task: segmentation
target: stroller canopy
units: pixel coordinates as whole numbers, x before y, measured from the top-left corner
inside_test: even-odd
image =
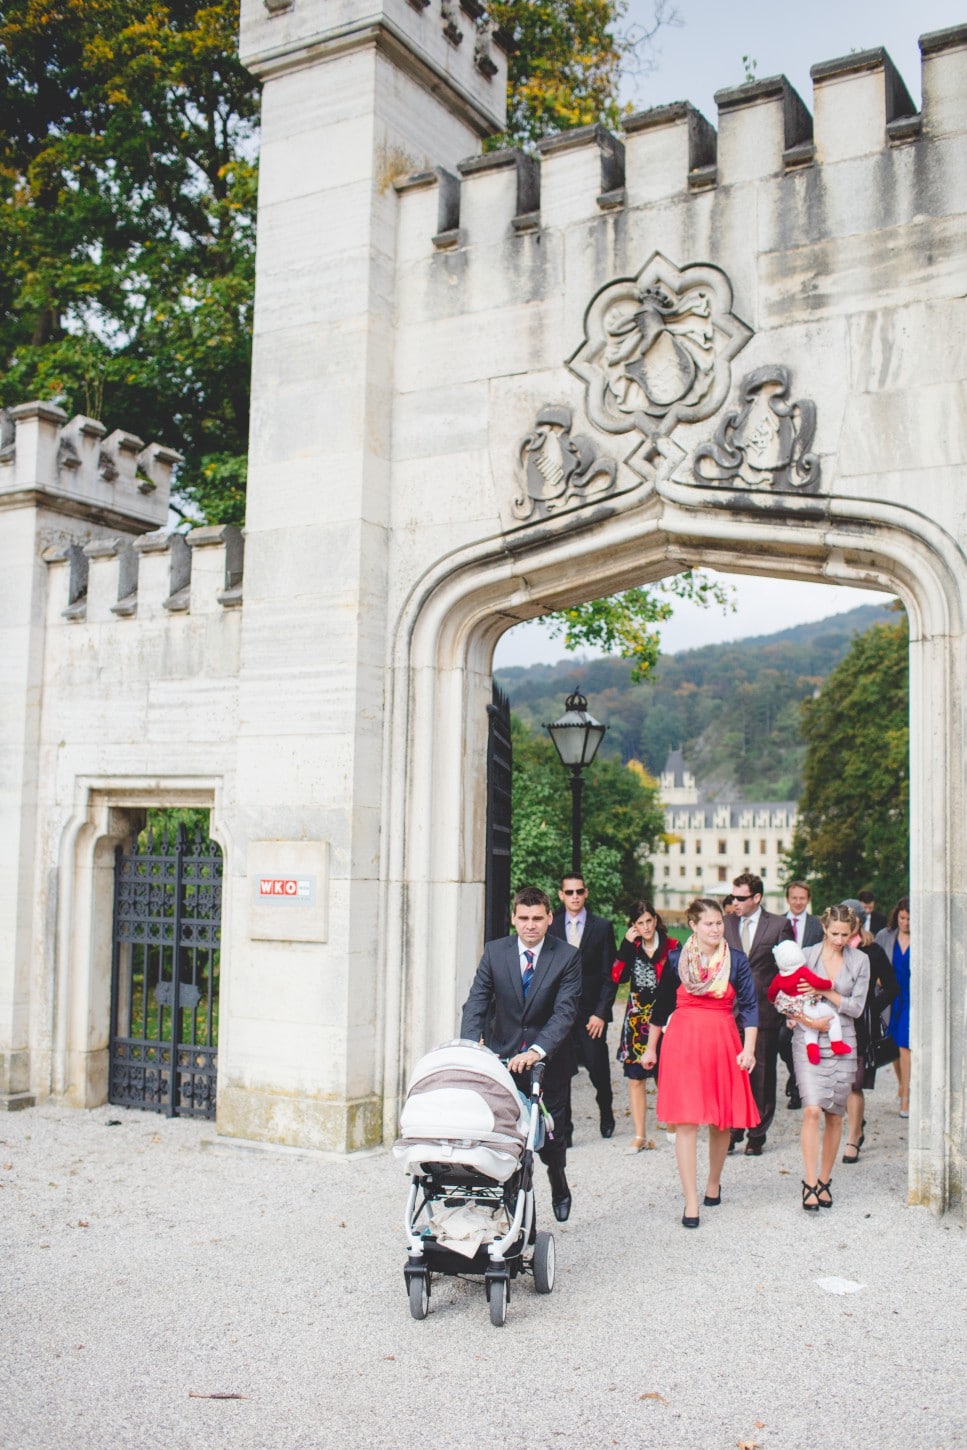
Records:
[[[409,1082],[407,1098],[400,1116],[400,1142],[453,1141],[498,1144],[519,1156],[527,1137],[529,1115],[509,1072],[493,1052],[467,1040],[459,1039],[432,1050],[419,1061]]]

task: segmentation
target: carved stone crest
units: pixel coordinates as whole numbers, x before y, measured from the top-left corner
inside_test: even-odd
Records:
[[[602,288],[591,301],[585,316],[585,339],[569,361],[570,370],[586,384],[586,408],[589,421],[606,432],[621,433],[636,430],[648,437],[668,434],[679,422],[693,422],[712,416],[726,400],[731,382],[730,362],[751,337],[751,331],[732,311],[732,288],[726,273],[711,265],[696,264],[680,269],[656,251],[635,278],[618,279]]]
[[[739,407],[724,415],[712,442],[699,446],[693,457],[692,472],[697,483],[816,492],[820,484],[821,465],[817,456],[810,451],[815,434],[816,418],[815,403],[805,399],[790,401],[791,377],[789,370],[781,365],[766,365],[748,374],[739,385]]]
[[[555,514],[576,502],[584,502],[610,493],[615,487],[616,464],[613,459],[597,455],[593,441],[584,435],[572,436],[573,414],[569,406],[546,404],[537,413],[534,429],[523,438],[518,446],[519,491],[512,504],[515,517],[526,521]]]

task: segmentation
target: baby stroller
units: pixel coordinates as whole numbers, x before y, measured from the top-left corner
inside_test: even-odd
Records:
[[[404,1220],[409,1252],[404,1274],[412,1317],[422,1320],[427,1316],[433,1275],[483,1276],[492,1325],[504,1325],[512,1280],[530,1272],[537,1293],[549,1294],[554,1286],[555,1258],[553,1235],[536,1230],[533,1167],[541,1114],[542,1062],[533,1069],[529,1106],[525,1106],[506,1067],[492,1051],[465,1040],[457,1040],[429,1052],[416,1066],[400,1118],[400,1137],[392,1149],[411,1179]]]

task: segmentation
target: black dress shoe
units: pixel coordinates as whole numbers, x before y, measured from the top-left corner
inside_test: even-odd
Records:
[[[796,1110],[802,1107],[801,1099],[797,1091],[789,1094],[787,1105],[787,1109],[792,1110]]]
[[[613,1136],[615,1129],[615,1119],[612,1112],[602,1112],[600,1116],[600,1133],[603,1138],[607,1139]]]
[[[568,1220],[572,1204],[570,1191],[564,1169],[557,1167],[548,1167],[548,1175],[551,1189],[552,1207],[556,1220],[563,1223]]]
[[[754,1141],[750,1140],[746,1145],[744,1152],[744,1156],[761,1156],[763,1151],[763,1143],[760,1141]]]

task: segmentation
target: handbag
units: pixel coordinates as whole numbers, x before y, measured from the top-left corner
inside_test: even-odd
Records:
[[[876,1069],[887,1066],[899,1059],[900,1050],[889,1030],[880,1017],[876,1017],[874,1025],[876,1033],[873,1043],[873,1064]]]

